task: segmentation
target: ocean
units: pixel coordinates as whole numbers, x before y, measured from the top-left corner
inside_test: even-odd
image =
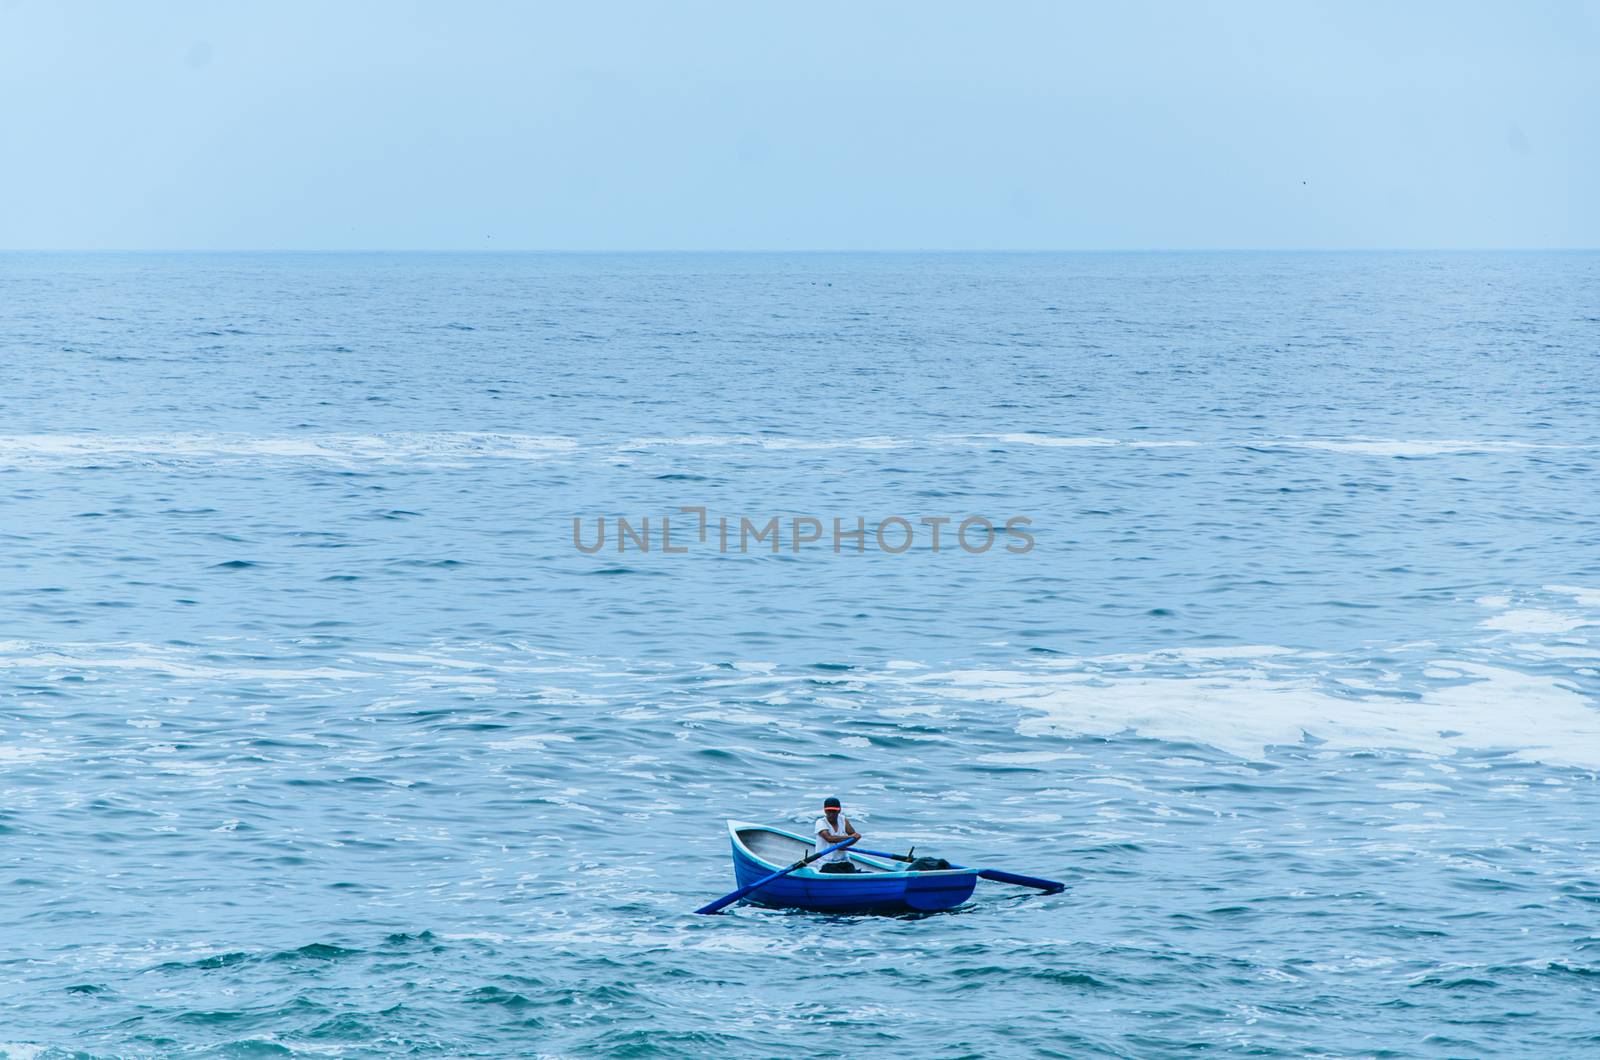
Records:
[[[0,270],[0,1056],[908,1056],[1575,1056],[1600,1050],[1600,415],[1600,254],[1244,253],[962,255],[7,254]],[[824,795],[839,795],[868,843],[1066,881],[1056,896],[986,882],[960,910],[926,917],[832,917],[738,906],[715,918],[689,912],[732,888],[727,819],[809,828]]]

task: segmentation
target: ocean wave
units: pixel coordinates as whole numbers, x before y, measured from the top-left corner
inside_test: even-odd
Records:
[[[969,700],[1008,704],[1028,714],[1017,726],[1021,734],[1108,737],[1129,733],[1152,739],[1199,742],[1249,760],[1263,758],[1275,747],[1312,744],[1330,751],[1390,750],[1448,755],[1459,749],[1504,750],[1517,759],[1586,768],[1600,768],[1600,710],[1561,677],[1532,674],[1508,667],[1456,661],[1427,679],[1438,683],[1415,692],[1397,684],[1387,695],[1336,692],[1325,675],[1312,670],[1295,673],[1240,667],[1199,667],[1186,674],[1109,673],[1102,671],[1046,674],[1009,670],[953,671],[928,678]]]
[[[261,436],[199,433],[135,436],[45,434],[0,436],[0,467],[28,467],[123,465],[177,467],[234,462],[256,462],[266,464],[321,463],[346,466],[395,463],[433,463],[456,464],[476,460],[538,460],[578,449],[578,443],[568,438],[501,433],[435,432],[428,433],[330,434],[299,436]]]
[[[781,730],[795,722],[788,709],[854,714],[865,709],[889,728],[871,738],[885,741],[901,730],[921,741],[962,725],[961,711],[1015,710],[1014,730],[1022,736],[1113,737],[1121,734],[1205,745],[1251,760],[1284,746],[1314,746],[1331,752],[1390,750],[1445,756],[1464,749],[1503,752],[1518,760],[1600,769],[1600,713],[1590,692],[1600,651],[1594,643],[1596,590],[1563,585],[1549,590],[1492,594],[1469,604],[1492,612],[1480,623],[1481,637],[1446,649],[1428,642],[1374,646],[1368,651],[1335,653],[1267,644],[1187,646],[1091,656],[1023,656],[999,665],[951,667],[933,659],[856,665],[821,687],[815,667],[754,660],[646,663],[615,657],[566,655],[508,642],[441,641],[404,649],[350,650],[333,656],[288,647],[219,643],[163,647],[135,642],[49,645],[28,641],[0,641],[0,669],[19,681],[97,673],[150,674],[152,686],[202,695],[223,682],[305,685],[310,696],[356,693],[375,712],[428,693],[472,700],[521,694],[575,717],[626,717],[632,724],[664,719]],[[508,752],[570,742],[557,728],[502,733],[487,746]],[[656,688],[670,688],[687,698],[667,707]]]
[[[140,671],[180,678],[207,680],[261,680],[291,682],[302,681],[349,680],[372,677],[373,673],[328,666],[298,667],[294,666],[266,667],[245,664],[244,657],[234,664],[211,662],[220,654],[212,649],[170,648],[133,642],[121,643],[50,645],[19,641],[0,642],[0,669],[24,669],[75,673],[98,670]]]
[[[1600,627],[1597,614],[1558,609],[1538,594],[1507,594],[1477,600],[1496,612],[1481,623],[1491,639],[1459,647],[1451,658],[1429,643],[1387,646],[1371,653],[1386,660],[1376,674],[1366,655],[1340,655],[1276,646],[1186,647],[1092,657],[1050,659],[1023,669],[960,669],[900,676],[900,680],[972,702],[1005,704],[1025,712],[1017,728],[1021,734],[1111,737],[1129,732],[1145,738],[1198,742],[1250,760],[1264,757],[1275,747],[1311,744],[1330,751],[1396,750],[1446,756],[1462,749],[1502,751],[1519,760],[1591,769],[1600,767],[1600,707],[1578,682],[1596,671],[1571,664],[1600,658],[1600,649],[1580,631]],[[1600,591],[1572,586],[1547,586],[1579,607],[1600,604]],[[1549,634],[1549,641],[1523,639],[1536,634]]]
[[[1247,443],[1254,446],[1287,448],[1359,455],[1405,457],[1434,456],[1494,452],[1500,453],[1538,450],[1588,448],[1595,447],[1556,443],[1538,443],[1509,440],[1412,439],[1392,439],[1365,437],[1343,438],[1302,438],[1264,439]]]
[[[1059,436],[1026,432],[915,437],[872,436],[842,438],[747,435],[688,435],[672,437],[589,438],[497,432],[409,432],[370,434],[261,435],[189,432],[159,435],[42,434],[0,435],[0,468],[147,466],[177,469],[232,463],[257,463],[265,465],[323,464],[345,467],[383,465],[459,466],[479,461],[537,461],[587,455],[625,461],[633,454],[666,450],[699,450],[740,447],[770,451],[874,451],[1012,447],[1047,450],[1167,449],[1273,449],[1380,457],[1415,457],[1594,449],[1596,445],[1494,440],[1263,437],[1239,439],[1126,439],[1098,436]]]

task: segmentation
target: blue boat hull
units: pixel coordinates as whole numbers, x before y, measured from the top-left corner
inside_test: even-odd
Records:
[[[953,909],[970,899],[977,881],[977,871],[959,868],[937,872],[866,871],[850,874],[821,874],[808,867],[780,878],[752,892],[744,901],[775,908],[791,908],[830,913],[891,913],[934,912]],[[765,832],[798,842],[804,850],[810,847],[803,838],[780,830],[732,822],[729,827],[736,880],[742,888],[791,863],[761,858],[741,841],[740,832]],[[876,859],[852,858],[860,866],[882,865]]]

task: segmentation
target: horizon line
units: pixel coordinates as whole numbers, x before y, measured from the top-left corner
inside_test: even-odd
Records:
[[[282,248],[238,247],[214,248],[172,247],[110,247],[88,248],[60,247],[0,247],[0,255],[41,254],[487,254],[570,255],[850,255],[944,254],[951,255],[1012,254],[1110,254],[1361,253],[1589,253],[1600,251],[1600,246],[1481,246],[1459,247],[1400,246],[1347,247],[1216,247],[951,248],[938,247],[853,249],[837,248],[648,248],[418,247],[304,247]]]

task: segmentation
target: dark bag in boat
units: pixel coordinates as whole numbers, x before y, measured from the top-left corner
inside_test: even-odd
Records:
[[[952,868],[951,864],[943,858],[919,857],[906,866],[906,871],[918,872],[923,871],[948,870]]]

